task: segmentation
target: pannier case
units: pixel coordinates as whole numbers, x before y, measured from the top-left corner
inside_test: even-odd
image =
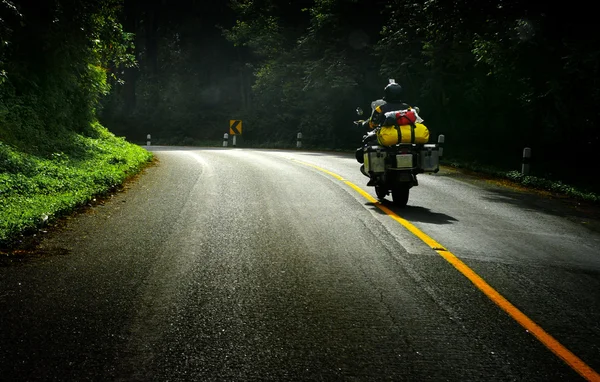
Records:
[[[377,146],[369,146],[365,148],[364,155],[364,162],[365,170],[368,172],[383,173],[385,170],[385,158],[387,157],[387,153],[385,152],[385,148]]]
[[[425,172],[432,172],[437,173],[439,170],[439,148],[434,144],[425,144],[420,152],[419,159],[419,168]]]

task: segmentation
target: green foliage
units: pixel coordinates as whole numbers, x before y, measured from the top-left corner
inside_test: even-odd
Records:
[[[420,106],[427,125],[437,133],[444,132],[449,139],[446,151],[457,153],[467,160],[471,151],[479,151],[481,161],[490,163],[499,161],[508,166],[517,152],[527,146],[533,148],[537,169],[571,178],[577,172],[596,171],[592,153],[598,150],[600,142],[597,126],[599,114],[596,105],[599,101],[598,34],[593,31],[594,22],[582,3],[567,7],[526,3],[519,0],[470,2],[447,0],[430,0],[421,5],[402,0],[389,1],[386,12],[389,16],[376,49],[377,56],[382,59],[381,74],[398,79],[408,89],[407,98]],[[570,146],[577,163],[556,159],[556,147]]]
[[[140,169],[152,157],[148,152],[112,135],[96,121],[96,109],[100,99],[110,92],[111,84],[119,81],[119,69],[134,65],[131,50],[132,36],[124,32],[119,22],[120,0],[63,0],[55,2],[39,2],[32,0],[0,0],[0,244],[4,245],[15,239],[21,232],[33,229],[88,201],[95,195],[109,190]]]
[[[229,2],[236,18],[231,24],[220,28],[220,35],[214,36],[198,12],[207,13],[206,5],[217,13],[227,13],[216,4],[202,5],[189,3],[170,6],[138,2],[132,26],[138,35],[136,43],[140,64],[123,87],[116,88],[105,102],[100,119],[114,131],[137,140],[150,134],[157,139],[170,142],[217,140],[227,131],[229,119],[243,119],[245,142],[259,145],[265,141],[293,141],[299,129],[306,134],[306,146],[312,143],[353,146],[363,133],[347,133],[352,127],[353,111],[359,103],[365,105],[372,100],[362,90],[369,64],[369,40],[377,37],[378,25],[369,25],[370,30],[364,31],[364,21],[360,12],[349,18],[342,15],[348,7],[371,9],[368,1],[305,1],[284,3],[271,0],[239,0]],[[382,86],[380,82],[376,87],[379,95]]]
[[[511,180],[529,187],[549,191],[560,194],[566,195],[573,198],[592,202],[600,202],[600,195],[596,193],[584,190],[564,183],[560,181],[554,181],[542,178],[531,176],[526,176],[516,170],[503,174],[504,177]]]
[[[106,74],[117,79],[115,67],[133,65],[133,57],[129,51],[131,44],[131,35],[124,33],[118,21],[120,2],[115,0],[92,1],[65,0],[58,3],[46,2],[41,6],[30,1],[22,0],[13,2],[5,1],[1,3],[12,12],[12,17],[4,18],[0,27],[3,48],[0,52],[0,96],[0,139],[23,148],[28,144],[27,151],[42,146],[49,135],[61,134],[61,131],[74,131],[93,134],[94,130],[88,128],[96,117],[97,102],[111,90]]]
[[[367,109],[371,101],[380,97],[388,78],[393,78],[403,86],[407,103],[418,105],[433,137],[443,132],[448,138],[447,151],[470,161],[474,155],[486,163],[511,168],[523,147],[532,147],[539,174],[576,178],[570,162],[555,158],[556,148],[569,144],[578,159],[577,169],[589,172],[596,170],[593,153],[600,148],[600,135],[596,126],[600,118],[599,40],[590,6],[576,2],[570,7],[519,0],[485,0],[474,3],[466,0],[429,0],[422,2],[391,0],[376,3],[366,0],[323,0],[284,2],[272,0],[230,0],[233,19],[219,29],[219,36],[198,13],[228,14],[223,5],[190,3],[170,5],[137,1],[129,32],[135,32],[140,65],[125,85],[112,92],[103,112],[103,120],[114,129],[140,140],[149,133],[166,142],[218,141],[227,130],[228,119],[244,119],[245,144],[259,146],[273,143],[292,144],[298,131],[303,131],[305,147],[327,146],[332,148],[356,146],[363,133],[352,128],[353,111],[357,105]]]
[[[238,2],[234,7],[239,18],[232,28],[224,31],[225,36],[236,44],[251,48],[256,55],[251,63],[254,69],[254,83],[252,87],[252,110],[245,113],[249,121],[261,127],[261,131],[252,135],[252,139],[268,142],[293,142],[298,131],[303,132],[305,146],[351,147],[357,144],[360,132],[348,133],[352,128],[353,111],[359,102],[365,102],[359,86],[364,82],[364,73],[370,55],[367,44],[369,37],[361,28],[363,21],[358,12],[352,17],[343,16],[344,10],[366,6],[366,2],[353,1],[317,0],[308,9],[302,4],[291,4],[285,9],[271,5],[261,9],[260,17],[256,18],[256,3],[249,1],[243,2],[244,8]],[[303,22],[285,23],[285,17]],[[264,51],[267,45],[276,51]],[[272,43],[264,36],[277,40]]]
[[[236,46],[242,46],[251,48],[258,55],[271,58],[275,57],[282,51],[282,44],[280,28],[277,19],[272,16],[266,16],[262,14],[257,17],[247,21],[240,21],[239,19],[231,30],[232,31],[224,30],[224,36]]]
[[[220,2],[182,2],[176,3],[132,1],[128,3],[133,10],[127,14],[127,33],[135,32],[136,54],[141,60],[135,68],[124,69],[124,83],[114,85],[111,94],[102,101],[100,120],[114,132],[135,141],[143,141],[148,133],[157,142],[181,143],[220,140],[228,128],[230,119],[238,119],[246,101],[240,94],[250,93],[250,77],[253,69],[237,62],[237,52],[215,27],[215,19],[205,20],[207,14],[220,15],[225,5]],[[241,30],[252,25],[239,25]]]
[[[56,144],[79,148],[68,152],[54,152],[46,156],[38,156],[22,152],[14,147],[0,142],[0,245],[5,245],[17,238],[20,233],[34,229],[88,202],[95,196],[114,188],[121,183],[129,176],[138,172],[151,158],[151,154],[138,146],[134,146],[108,132],[98,125],[92,128],[97,130],[98,139],[75,134],[69,136],[70,143],[65,145],[64,138]]]

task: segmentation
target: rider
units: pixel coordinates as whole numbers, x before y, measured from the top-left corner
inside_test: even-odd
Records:
[[[390,79],[390,83],[384,88],[384,95],[383,99],[373,101],[371,105],[372,109],[371,117],[362,126],[368,126],[371,130],[382,123],[385,117],[385,113],[396,110],[405,110],[409,108],[409,105],[402,101],[403,88],[392,79]]]
[[[369,119],[363,122],[362,126],[366,128],[373,129],[385,121],[385,113],[396,110],[405,110],[409,108],[409,105],[402,101],[403,90],[401,85],[397,84],[394,79],[390,79],[388,84],[384,89],[384,96],[382,99],[376,100],[371,103],[372,113]],[[361,147],[356,150],[356,158],[359,163],[364,163],[363,148]],[[361,171],[368,176],[364,171],[364,164],[361,168]],[[371,179],[368,185],[373,182]],[[374,134],[372,139],[375,139]]]

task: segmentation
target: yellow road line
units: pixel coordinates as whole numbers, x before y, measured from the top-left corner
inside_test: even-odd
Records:
[[[600,382],[600,375],[577,356],[570,351],[511,303],[461,260],[449,251],[409,222],[396,214],[368,193],[351,182],[336,174],[310,163],[292,159],[294,161],[321,171],[345,183],[365,198],[424,242],[468,279],[491,300],[509,315],[557,356],[588,381]]]

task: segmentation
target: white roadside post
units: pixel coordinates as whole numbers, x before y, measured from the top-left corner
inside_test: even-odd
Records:
[[[227,147],[228,145],[228,137],[229,137],[228,133],[225,133],[223,139],[223,147]]]
[[[151,134],[147,134],[147,146],[151,146]]]
[[[443,145],[445,141],[445,136],[442,134],[441,133],[438,137],[438,156],[441,158],[443,155]]]
[[[531,148],[527,147],[523,149],[522,168],[522,175],[529,175],[530,170],[531,152]]]
[[[302,134],[303,133],[299,132],[297,134],[297,146],[295,147],[300,148],[302,147]]]
[[[232,146],[235,147],[236,147],[236,135],[233,135],[233,142]]]

